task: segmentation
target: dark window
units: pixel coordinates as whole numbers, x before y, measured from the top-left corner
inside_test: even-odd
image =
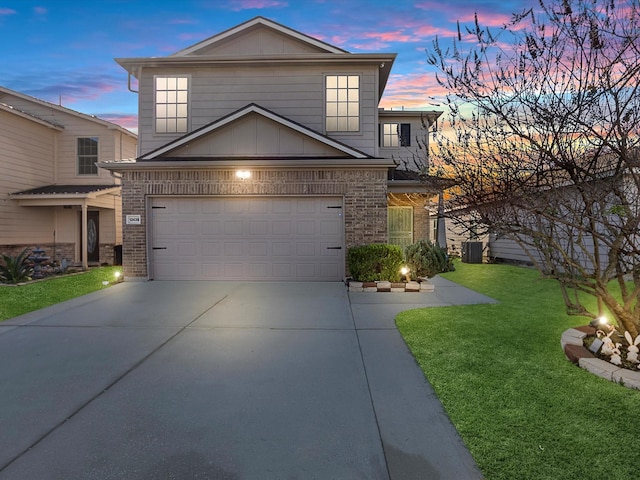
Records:
[[[400,146],[411,146],[411,125],[409,124],[401,124],[400,127]]]
[[[94,137],[89,138],[78,138],[77,144],[78,164],[78,175],[98,175],[98,168],[95,163],[98,162],[98,138]]]

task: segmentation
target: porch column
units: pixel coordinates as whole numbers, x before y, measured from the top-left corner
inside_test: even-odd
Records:
[[[81,231],[82,231],[81,248],[82,266],[83,270],[88,270],[88,224],[87,217],[88,207],[86,201],[83,201],[81,208],[82,209],[81,218],[81,224],[82,222]]]

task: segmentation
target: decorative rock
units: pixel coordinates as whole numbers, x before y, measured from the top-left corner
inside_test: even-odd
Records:
[[[411,292],[419,292],[420,290],[420,285],[419,283],[414,281],[407,282],[407,283],[404,291]]]
[[[390,292],[391,290],[391,282],[385,281],[381,281],[377,282],[377,291],[380,292]]]
[[[364,292],[376,292],[378,291],[377,286],[364,286],[363,289]]]
[[[611,381],[613,380],[613,374],[621,369],[621,368],[600,359],[596,358],[581,358],[578,363],[580,367],[594,374]]]
[[[585,326],[574,327],[573,330],[576,330],[586,334],[587,335],[595,335],[596,331],[596,329],[595,328],[588,325],[583,325]]]
[[[390,292],[397,293],[403,293],[405,292],[405,288],[404,285],[401,287],[392,287],[390,288]]]
[[[624,369],[620,369],[612,373],[612,381],[619,383],[625,386],[633,389],[640,390],[640,372],[635,372],[630,370]]]
[[[567,344],[564,348],[564,352],[566,356],[572,363],[577,364],[579,363],[579,359],[584,358],[596,358],[586,347],[571,344]]]
[[[626,387],[640,390],[640,371],[635,371],[619,367],[611,363],[596,357],[583,345],[582,339],[586,336],[594,333],[594,329],[589,326],[566,330],[563,334],[561,341],[566,357],[571,361],[578,364],[582,368],[590,372],[607,380],[618,383]],[[576,339],[580,340],[578,345]]]
[[[561,340],[561,345],[563,349],[567,344],[583,346],[583,339],[588,335],[582,332],[575,329],[569,329],[562,333]]]
[[[426,282],[422,282],[421,284],[420,282],[420,291],[425,292],[434,292],[435,290],[435,285]]]

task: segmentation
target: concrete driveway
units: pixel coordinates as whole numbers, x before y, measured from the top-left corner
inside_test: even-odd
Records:
[[[482,477],[393,324],[393,312],[407,308],[406,295],[420,302],[425,294],[391,294],[381,309],[379,293],[350,297],[341,283],[302,283],[149,282],[126,283],[0,324],[0,479],[478,479]]]

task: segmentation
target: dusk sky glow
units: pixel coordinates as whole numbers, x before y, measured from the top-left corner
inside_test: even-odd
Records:
[[[133,0],[0,0],[0,85],[57,104],[106,119],[135,130],[137,110],[137,95],[128,91],[126,73],[113,58],[165,56],[226,30],[257,16],[262,16],[353,53],[393,52],[398,54],[381,106],[387,108],[415,108],[438,109],[436,97],[442,93],[436,83],[434,71],[427,65],[425,50],[437,36],[444,39],[457,35],[456,20],[463,25],[472,25],[476,11],[481,24],[499,27],[510,20],[512,14],[538,4],[531,0],[449,0],[445,2],[433,0],[397,0],[393,2],[377,0],[166,0],[145,1]]]

